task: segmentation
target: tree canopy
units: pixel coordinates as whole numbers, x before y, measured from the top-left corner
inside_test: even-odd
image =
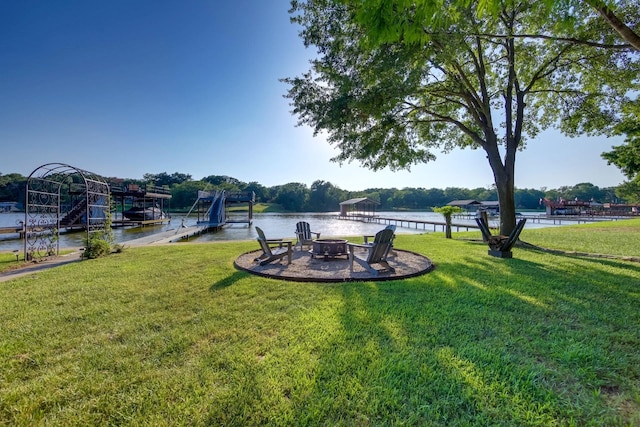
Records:
[[[165,172],[160,173],[156,174],[147,173],[143,175],[143,180],[157,186],[170,186],[174,184],[178,184],[192,179],[191,175],[177,172],[170,174]]]
[[[495,13],[480,17],[475,12],[482,2],[449,2],[437,3],[442,11],[434,16],[454,16],[458,19],[433,19],[434,2],[333,0],[292,1],[292,20],[302,27],[300,35],[306,46],[314,46],[319,54],[308,71],[300,76],[284,79],[289,86],[287,95],[300,124],[311,126],[316,133],[326,133],[328,141],[340,150],[334,161],[357,161],[374,170],[388,167],[393,170],[435,160],[438,149],[446,153],[456,147],[482,150],[493,172],[501,213],[501,234],[508,234],[515,226],[514,178],[516,154],[533,137],[546,128],[557,127],[568,135],[610,133],[618,118],[617,113],[631,91],[638,88],[637,76],[640,69],[637,54],[628,44],[620,44],[618,35],[586,4],[576,4],[572,12],[573,26],[569,27],[543,4],[534,2],[501,2]]]
[[[616,191],[619,197],[635,202],[640,201],[640,100],[627,105],[624,114],[624,120],[615,128],[618,133],[626,135],[625,144],[612,147],[612,151],[604,153],[601,156],[607,160],[609,164],[615,164],[629,180],[618,187]]]
[[[426,0],[383,0],[381,1],[370,1],[358,8],[355,18],[364,27],[371,29],[370,34],[376,41],[393,42],[399,41],[400,37],[407,41],[421,41],[426,36],[425,27],[446,23],[456,23],[467,15],[460,10],[471,10],[479,20],[490,16],[497,17],[503,12],[504,1],[498,0],[481,0],[476,2],[462,1],[437,2]],[[601,0],[539,0],[537,5],[541,19],[552,19],[556,26],[571,29],[579,18],[586,6],[597,12],[608,26],[608,33],[612,29],[618,34],[621,43],[627,42],[630,48],[640,51],[640,36],[638,32],[638,3],[634,0],[605,1]],[[410,9],[417,19],[408,20],[396,11]],[[574,39],[575,42],[598,44],[597,39],[591,40]],[[345,4],[353,2],[346,0]]]

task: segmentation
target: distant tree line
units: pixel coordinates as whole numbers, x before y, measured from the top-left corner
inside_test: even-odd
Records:
[[[200,180],[193,180],[191,175],[177,172],[172,174],[164,172],[156,174],[144,174],[142,179],[124,179],[106,178],[106,180],[117,182],[121,185],[136,184],[143,186],[148,184],[169,188],[172,194],[171,210],[189,209],[196,200],[198,190],[225,190],[230,192],[243,191],[254,191],[258,203],[277,204],[285,211],[296,212],[333,212],[339,210],[339,203],[352,198],[367,197],[380,203],[378,210],[427,210],[436,206],[443,206],[453,200],[466,200],[493,201],[497,200],[496,188],[480,188],[470,189],[454,187],[448,187],[444,189],[432,188],[372,188],[359,191],[351,191],[343,190],[329,182],[320,180],[313,182],[310,187],[305,184],[294,182],[271,187],[266,187],[257,182],[246,183],[230,176],[213,175],[205,177]],[[590,183],[580,183],[573,186],[563,186],[556,189],[515,189],[516,209],[535,209],[542,208],[540,200],[546,198],[553,200],[563,198],[567,200],[592,200],[603,203],[621,203],[625,201],[617,197],[615,187],[601,188]],[[16,201],[24,204],[27,177],[14,173],[4,175],[0,173],[0,201]]]

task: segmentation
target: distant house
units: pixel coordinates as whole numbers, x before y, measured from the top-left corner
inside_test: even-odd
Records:
[[[466,211],[476,211],[480,209],[482,205],[482,202],[475,200],[454,200],[446,204],[449,206],[459,207]]]
[[[496,216],[499,212],[499,201],[488,201],[466,200],[455,200],[448,203],[447,206],[457,206],[461,208],[467,212],[474,212],[485,211]]]
[[[376,207],[380,204],[374,200],[367,198],[355,198],[344,201],[340,203],[340,216],[347,216],[351,215],[360,216],[374,216]]]
[[[499,213],[499,201],[482,201],[481,204],[480,210],[486,211],[490,214],[494,215],[498,215]]]

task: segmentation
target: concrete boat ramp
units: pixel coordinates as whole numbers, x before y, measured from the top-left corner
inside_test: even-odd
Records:
[[[200,225],[177,228],[135,239],[123,242],[121,243],[126,246],[139,246],[157,244],[164,244],[181,241],[182,240],[187,240],[191,237],[194,237],[200,235],[209,231],[212,227],[208,225]]]

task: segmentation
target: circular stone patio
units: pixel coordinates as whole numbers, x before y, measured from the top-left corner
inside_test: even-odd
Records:
[[[350,265],[345,255],[324,261],[323,257],[319,258],[312,257],[308,251],[294,250],[291,264],[287,264],[287,257],[260,267],[254,260],[262,253],[261,249],[243,254],[237,258],[234,264],[236,268],[260,276],[283,280],[314,282],[380,281],[395,280],[417,276],[430,272],[434,267],[430,259],[420,254],[402,250],[394,249],[395,254],[388,257],[389,264],[395,269],[395,273],[381,273],[377,276],[373,275],[358,263],[354,261],[354,271],[350,273]],[[374,267],[381,268],[375,264]]]

